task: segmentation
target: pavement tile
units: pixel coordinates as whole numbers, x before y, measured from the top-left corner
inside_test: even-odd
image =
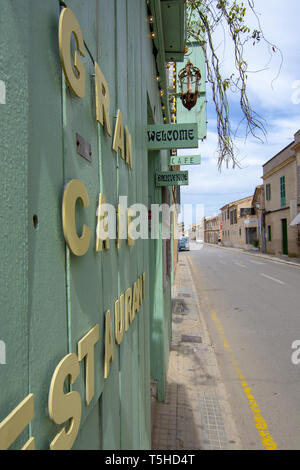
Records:
[[[172,333],[172,344],[170,350],[165,402],[155,404],[152,418],[153,424],[152,449],[166,450],[229,449],[228,442],[225,430],[223,418],[216,389],[216,380],[206,372],[213,362],[210,355],[209,345],[205,343],[205,335],[199,319],[198,302],[191,284],[191,272],[186,257],[182,257],[178,266],[174,287],[171,289],[174,295],[173,304],[176,313],[173,312]],[[200,336],[203,343],[183,342],[182,335]],[[185,310],[185,315],[179,315],[180,304]]]

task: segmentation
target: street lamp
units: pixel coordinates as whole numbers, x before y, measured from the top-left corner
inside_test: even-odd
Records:
[[[184,68],[180,71],[178,75],[180,83],[181,91],[180,96],[184,107],[190,110],[196,105],[197,99],[199,95],[199,83],[201,78],[201,74],[199,68],[195,67],[189,60]]]

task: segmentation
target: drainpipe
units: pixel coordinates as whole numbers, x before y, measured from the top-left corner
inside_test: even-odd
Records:
[[[266,239],[265,222],[265,210],[262,210],[261,220],[262,230],[262,252],[265,253],[266,253]]]

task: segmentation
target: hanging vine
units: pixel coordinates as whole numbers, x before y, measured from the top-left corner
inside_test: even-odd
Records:
[[[237,155],[237,149],[234,143],[234,139],[230,121],[230,112],[228,100],[228,91],[239,94],[240,106],[242,113],[242,119],[246,125],[246,137],[251,135],[261,140],[265,140],[266,132],[264,121],[252,108],[248,98],[247,91],[248,65],[245,59],[245,45],[250,41],[255,45],[262,41],[266,43],[271,54],[277,52],[277,47],[266,39],[262,31],[259,18],[255,10],[254,0],[247,0],[248,6],[247,8],[242,1],[234,0],[186,0],[187,6],[187,18],[188,40],[202,43],[206,61],[207,79],[211,86],[213,99],[217,116],[218,148],[218,165],[220,170],[224,162],[228,168],[231,162],[233,167],[239,166]],[[228,30],[230,39],[232,40],[234,53],[235,69],[229,77],[223,77],[221,70],[221,58],[217,55],[214,33],[219,25]],[[244,21],[248,10],[253,13],[257,23],[257,29],[251,30]]]

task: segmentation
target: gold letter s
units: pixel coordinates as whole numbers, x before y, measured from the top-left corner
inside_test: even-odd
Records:
[[[80,368],[77,356],[74,354],[68,354],[58,365],[53,375],[51,382],[49,394],[49,414],[52,420],[57,424],[62,424],[71,419],[71,423],[68,432],[65,427],[59,432],[53,440],[50,445],[51,450],[67,450],[71,449],[76,439],[79,430],[81,417],[81,398],[78,392],[75,391],[64,394],[64,383],[66,378],[70,376],[70,382],[74,383],[80,372]]]

